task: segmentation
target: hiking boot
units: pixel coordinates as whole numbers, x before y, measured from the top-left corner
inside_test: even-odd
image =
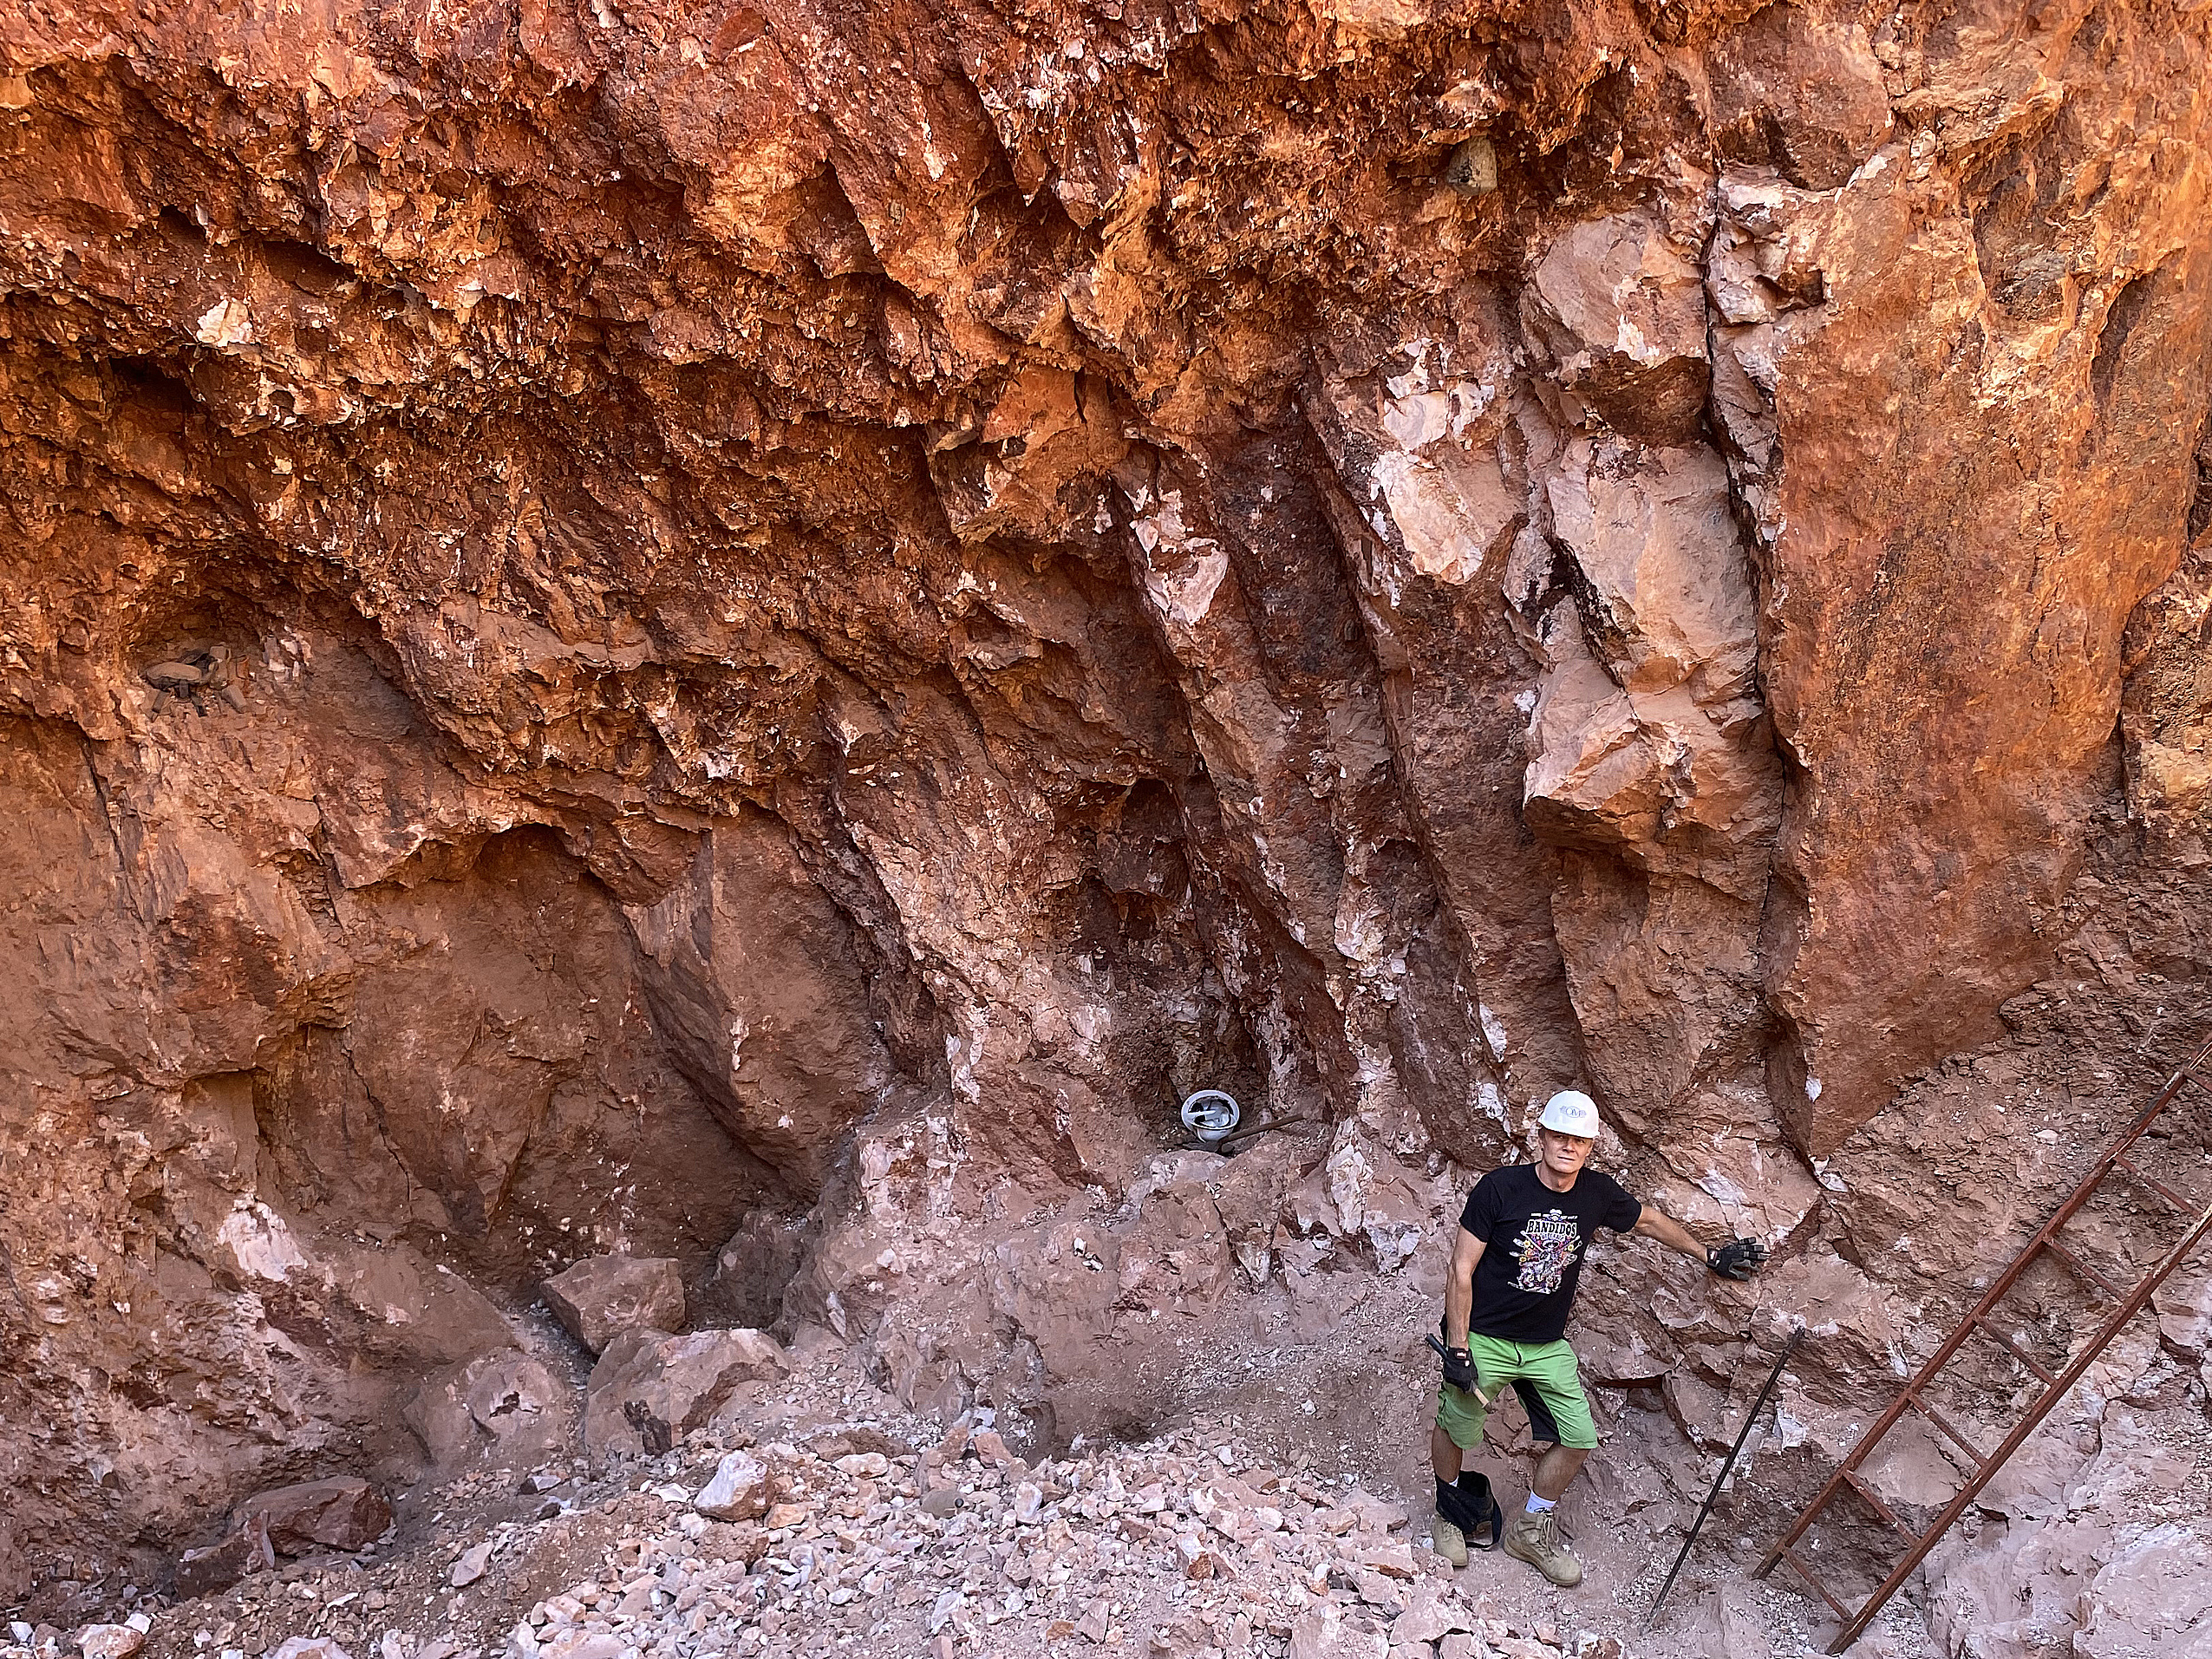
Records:
[[[1464,1568],[1470,1559],[1466,1538],[1459,1527],[1439,1513],[1435,1517],[1432,1526],[1431,1539],[1432,1551],[1455,1569]]]
[[[1456,1485],[1439,1479],[1436,1483],[1436,1515],[1431,1535],[1432,1550],[1455,1569],[1465,1566],[1468,1559],[1469,1532],[1480,1522],[1471,1518],[1465,1496]]]
[[[1532,1565],[1556,1585],[1569,1589],[1580,1584],[1583,1572],[1578,1561],[1558,1543],[1556,1511],[1530,1512],[1525,1510],[1513,1518],[1504,1540],[1505,1552]]]

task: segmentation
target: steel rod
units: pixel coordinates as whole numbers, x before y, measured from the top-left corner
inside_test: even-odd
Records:
[[[1793,1329],[1789,1340],[1747,1413],[1735,1440],[1723,1461],[1712,1486],[1644,1620],[1643,1628],[1648,1630],[1714,1505],[1753,1424],[1782,1373],[1804,1337],[1805,1327],[1801,1324]]]
[[[1844,1479],[1850,1488],[1886,1523],[1909,1538],[1916,1540],[1919,1535],[1891,1509],[1872,1487],[1852,1471],[1844,1471]]]
[[[2000,1345],[2023,1365],[2047,1384],[2054,1380],[2051,1372],[2010,1338],[2005,1336],[1986,1315],[1974,1315],[1970,1322],[1980,1329],[1984,1336]]]
[[[1784,1557],[1799,1575],[1840,1617],[1850,1617],[1848,1612],[1792,1548],[1784,1551]]]
[[[2037,1246],[2043,1251],[2055,1257],[2078,1275],[2097,1289],[2117,1298],[2121,1294],[2117,1288],[2101,1273],[2053,1238],[2043,1238]]]
[[[1987,1461],[1979,1448],[1945,1417],[1915,1391],[1910,1395],[1912,1408],[1953,1440],[1974,1464],[1977,1470],[1987,1466]]]

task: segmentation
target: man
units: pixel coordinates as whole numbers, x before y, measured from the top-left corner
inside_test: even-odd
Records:
[[[1642,1235],[1699,1259],[1721,1277],[1746,1280],[1765,1262],[1766,1249],[1756,1239],[1738,1238],[1709,1251],[1677,1222],[1632,1197],[1608,1175],[1584,1169],[1600,1127],[1595,1103],[1579,1091],[1554,1094],[1539,1120],[1537,1162],[1501,1168],[1483,1177],[1468,1197],[1455,1243],[1444,1314],[1444,1381],[1431,1442],[1439,1508],[1432,1537],[1437,1551],[1457,1567],[1467,1562],[1467,1533],[1498,1519],[1484,1476],[1461,1469],[1465,1453],[1478,1446],[1489,1403],[1511,1382],[1526,1402],[1537,1439],[1552,1442],[1538,1462],[1525,1506],[1504,1531],[1504,1547],[1563,1588],[1580,1583],[1582,1566],[1559,1543],[1554,1507],[1598,1441],[1573,1354],[1563,1337],[1587,1246],[1599,1227]]]

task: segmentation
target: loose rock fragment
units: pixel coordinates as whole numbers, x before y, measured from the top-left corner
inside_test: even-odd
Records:
[[[1391,1644],[1382,1630],[1353,1623],[1339,1603],[1327,1601],[1302,1614],[1293,1625],[1289,1648],[1289,1659],[1386,1659]]]
[[[266,1515],[253,1515],[219,1544],[186,1550],[179,1557],[175,1571],[173,1589],[179,1597],[190,1597],[225,1588],[252,1572],[275,1567],[277,1558],[270,1539]]]
[[[482,1578],[487,1571],[493,1550],[493,1545],[486,1541],[463,1552],[453,1563],[450,1574],[450,1583],[456,1588],[465,1587]]]
[[[769,1502],[769,1480],[767,1466],[747,1451],[728,1452],[721,1460],[713,1478],[693,1501],[699,1512],[718,1520],[753,1519],[766,1513]]]

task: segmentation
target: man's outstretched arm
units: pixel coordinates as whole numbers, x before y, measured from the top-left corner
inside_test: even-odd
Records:
[[[1634,1231],[1700,1260],[1715,1273],[1733,1279],[1747,1278],[1764,1264],[1767,1253],[1763,1244],[1755,1239],[1738,1238],[1711,1249],[1700,1243],[1687,1229],[1650,1204],[1642,1205]]]
[[[1652,1205],[1646,1203],[1641,1205],[1640,1217],[1633,1231],[1636,1235],[1648,1238],[1702,1262],[1706,1259],[1706,1248],[1687,1229]]]
[[[1471,1306],[1471,1283],[1474,1271],[1485,1250],[1485,1243],[1462,1227],[1457,1231],[1446,1290],[1445,1307],[1445,1343],[1452,1349],[1464,1349],[1467,1346]]]

